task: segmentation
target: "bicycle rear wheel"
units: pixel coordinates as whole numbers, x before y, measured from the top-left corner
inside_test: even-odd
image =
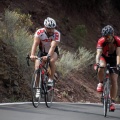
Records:
[[[32,80],[31,86],[32,84],[31,88],[32,96],[32,103],[35,108],[37,108],[39,105],[41,98],[42,89],[41,88],[41,72],[39,68],[37,71],[36,69],[33,75]],[[40,93],[39,97],[36,97],[36,91],[39,90],[39,95]]]
[[[55,85],[53,81],[53,86],[51,87],[46,84],[46,88],[45,101],[46,105],[48,108],[52,106],[52,104],[54,96],[54,87]]]

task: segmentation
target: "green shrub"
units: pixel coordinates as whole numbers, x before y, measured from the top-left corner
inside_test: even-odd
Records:
[[[26,28],[22,28],[20,29],[15,31],[14,34],[14,39],[15,39],[14,43],[14,47],[17,53],[17,57],[19,61],[19,64],[23,66],[23,68],[26,64],[26,60],[25,58],[27,54],[28,53],[29,53],[31,49],[33,40],[33,36],[28,34],[28,32],[24,29]]]
[[[15,12],[10,11],[6,10],[5,11],[5,12],[3,24],[4,24],[2,30],[3,31],[2,34],[3,32],[2,38],[3,36],[2,40],[3,38],[4,42],[8,43],[9,45],[13,45],[14,37],[13,35],[16,28],[16,25],[19,19],[19,15]]]
[[[81,70],[81,69],[83,70],[87,67],[93,62],[92,59],[94,57],[94,53],[93,53],[89,50],[85,49],[87,48],[81,47],[81,48],[79,47],[77,51],[74,53],[69,52],[69,51],[67,52],[63,50],[60,49],[60,54],[61,56],[59,60],[58,60],[56,65],[57,67],[58,72],[62,74],[63,77],[67,75],[73,70]]]
[[[0,21],[0,39],[5,40],[5,36],[6,38],[5,34],[6,30],[5,29],[5,24],[4,23]]]
[[[5,14],[3,19],[4,20],[0,22],[0,38],[9,45],[11,45],[11,46],[16,52],[15,56],[16,55],[18,59],[18,62],[20,66],[23,70],[25,70],[24,67],[25,69],[24,65],[26,64],[26,60],[25,58],[28,52],[30,52],[32,44],[33,38],[33,36],[29,34],[28,29],[32,24],[32,23],[30,19],[30,15],[21,14],[19,11],[19,13],[15,11],[13,11],[5,10]]]
[[[75,39],[76,41],[76,45],[77,47],[82,46],[83,46],[83,44],[87,34],[87,30],[85,25],[78,25],[74,30],[73,28],[72,35]]]
[[[89,65],[93,63],[92,58],[94,58],[94,55],[96,54],[92,53],[92,51],[85,49],[87,48],[82,47],[80,48],[79,46],[76,56],[78,57],[76,57],[78,62],[77,62],[79,67],[77,68],[80,69],[84,69],[88,67]]]

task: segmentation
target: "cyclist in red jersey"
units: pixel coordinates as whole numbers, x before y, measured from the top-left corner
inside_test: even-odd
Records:
[[[96,57],[96,65],[95,69],[97,69],[98,65],[100,67],[102,67],[98,69],[98,74],[99,84],[97,86],[97,90],[98,92],[102,92],[103,91],[103,87],[104,71],[104,67],[106,67],[106,63],[109,63],[111,67],[116,67],[116,69],[111,69],[110,73],[111,81],[111,86],[110,95],[112,103],[111,102],[110,110],[115,110],[115,101],[117,94],[118,87],[117,82],[118,76],[120,65],[120,37],[114,35],[114,30],[112,26],[108,25],[103,28],[101,34],[102,32],[102,37],[98,40],[97,44]]]
[[[31,55],[30,57],[33,62],[35,59],[35,69],[38,69],[39,65],[39,63],[40,61],[35,58],[39,57],[43,57],[43,60],[46,61],[49,56],[50,58],[50,63],[51,73],[49,77],[48,84],[50,86],[54,85],[53,84],[54,75],[55,71],[55,63],[58,57],[59,53],[58,48],[58,44],[60,41],[60,32],[55,29],[56,25],[56,21],[53,19],[49,17],[47,17],[44,21],[44,27],[37,30],[34,35],[34,41],[32,46]],[[37,56],[35,55],[36,51],[36,50],[39,45],[39,51]],[[39,97],[40,92],[39,89],[36,93],[36,97]]]

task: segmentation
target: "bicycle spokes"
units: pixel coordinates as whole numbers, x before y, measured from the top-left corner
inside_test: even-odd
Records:
[[[104,89],[102,95],[102,100],[104,107],[104,116],[106,117],[107,113],[107,109],[109,108],[110,101],[109,103],[110,97],[109,96],[110,92],[109,83],[109,79],[106,79],[104,85]]]
[[[46,89],[45,102],[47,107],[51,107],[53,101],[54,95],[54,83],[53,86],[48,86],[47,82],[49,81],[47,79],[46,85]]]
[[[46,105],[47,107],[51,107],[54,95],[54,88],[52,87],[48,87],[48,88],[45,98]]]
[[[32,87],[31,85],[32,97],[32,101],[33,105],[35,108],[39,106],[40,101],[41,97],[41,72],[39,72],[36,70],[33,75],[32,80],[32,85],[31,83]]]

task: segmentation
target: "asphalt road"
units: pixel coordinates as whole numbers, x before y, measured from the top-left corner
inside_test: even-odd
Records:
[[[103,108],[101,104],[91,104],[73,103],[53,103],[53,106],[50,108],[48,108],[44,105],[46,104],[39,104],[41,105],[37,108],[34,108],[31,103],[27,103],[21,104],[22,103],[19,103],[15,104],[4,104],[6,105],[0,104],[0,120],[120,120],[120,105],[116,105],[116,111],[114,112],[108,112],[108,114],[106,118],[103,116]]]

